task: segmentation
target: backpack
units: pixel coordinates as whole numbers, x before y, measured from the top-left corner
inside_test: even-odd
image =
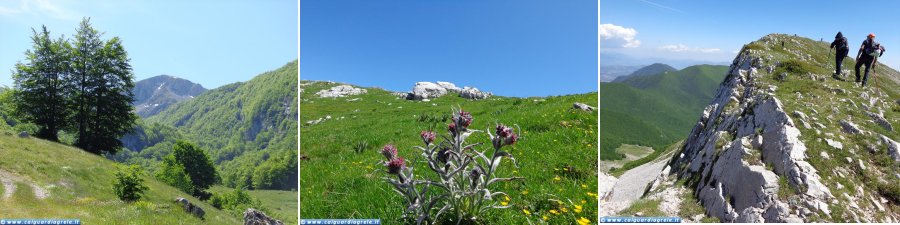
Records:
[[[864,41],[864,53],[868,55],[873,57],[877,57],[881,55],[881,50],[880,43],[879,43],[875,41],[871,41],[868,39]]]
[[[849,50],[849,45],[847,40],[845,37],[841,37],[838,41],[837,45],[837,49],[840,50]]]

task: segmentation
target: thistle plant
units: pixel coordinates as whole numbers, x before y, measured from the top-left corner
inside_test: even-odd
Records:
[[[424,146],[415,146],[421,153],[416,162],[424,161],[435,176],[415,176],[412,166],[407,166],[405,160],[399,156],[396,148],[390,144],[384,147],[381,152],[387,160],[385,164],[388,173],[394,175],[385,178],[406,201],[407,206],[403,217],[418,224],[434,224],[442,214],[451,215],[458,225],[464,221],[476,221],[486,210],[508,208],[512,204],[500,204],[500,199],[509,197],[507,193],[491,190],[496,183],[524,179],[523,177],[500,177],[495,174],[504,157],[510,159],[515,167],[518,168],[514,157],[508,152],[503,150],[504,147],[514,145],[519,139],[513,128],[500,124],[496,124],[492,135],[490,127],[484,131],[469,129],[473,119],[469,112],[454,109],[450,122],[447,127],[448,135],[440,135],[443,141],[435,143],[438,134],[432,131],[421,131],[420,136]],[[480,132],[486,133],[491,141],[491,148],[484,150],[478,150],[484,143],[467,143],[466,139],[471,135]]]

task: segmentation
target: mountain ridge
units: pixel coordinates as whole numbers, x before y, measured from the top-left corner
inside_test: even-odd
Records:
[[[135,99],[132,105],[135,107],[135,112],[143,118],[147,118],[167,109],[169,106],[179,102],[191,99],[208,90],[201,85],[188,80],[168,75],[159,75],[136,82],[133,91]]]

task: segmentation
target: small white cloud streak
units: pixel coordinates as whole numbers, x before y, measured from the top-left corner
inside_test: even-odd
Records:
[[[605,41],[606,43],[611,45],[614,47],[634,48],[640,46],[641,42],[635,39],[638,32],[632,28],[628,28],[612,24],[601,24],[599,27],[599,36],[602,41],[601,44]]]
[[[49,16],[63,20],[79,20],[77,14],[54,3],[60,3],[58,2],[52,2],[48,0],[19,0],[16,4],[12,4],[14,1],[5,2],[5,5],[0,5],[0,16],[16,17],[22,15],[45,16]]]

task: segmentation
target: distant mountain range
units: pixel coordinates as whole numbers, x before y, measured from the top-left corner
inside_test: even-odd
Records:
[[[685,136],[690,130],[698,115],[713,97],[715,91],[727,72],[728,66],[708,65],[691,66],[678,71],[665,64],[654,64],[640,69],[629,75],[611,83],[604,82],[600,84],[600,130],[601,146],[600,153],[601,159],[619,159],[614,150],[622,144],[632,144],[652,147],[657,151]]]
[[[613,82],[621,82],[627,79],[635,77],[655,75],[657,74],[676,71],[678,70],[666,64],[659,63],[655,63],[648,66],[642,67],[626,76],[619,76],[614,79]]]
[[[208,90],[201,85],[194,83],[188,80],[166,75],[159,75],[136,82],[133,91],[135,98],[133,105],[137,114],[142,117],[146,118],[157,114],[175,103],[194,98]]]

